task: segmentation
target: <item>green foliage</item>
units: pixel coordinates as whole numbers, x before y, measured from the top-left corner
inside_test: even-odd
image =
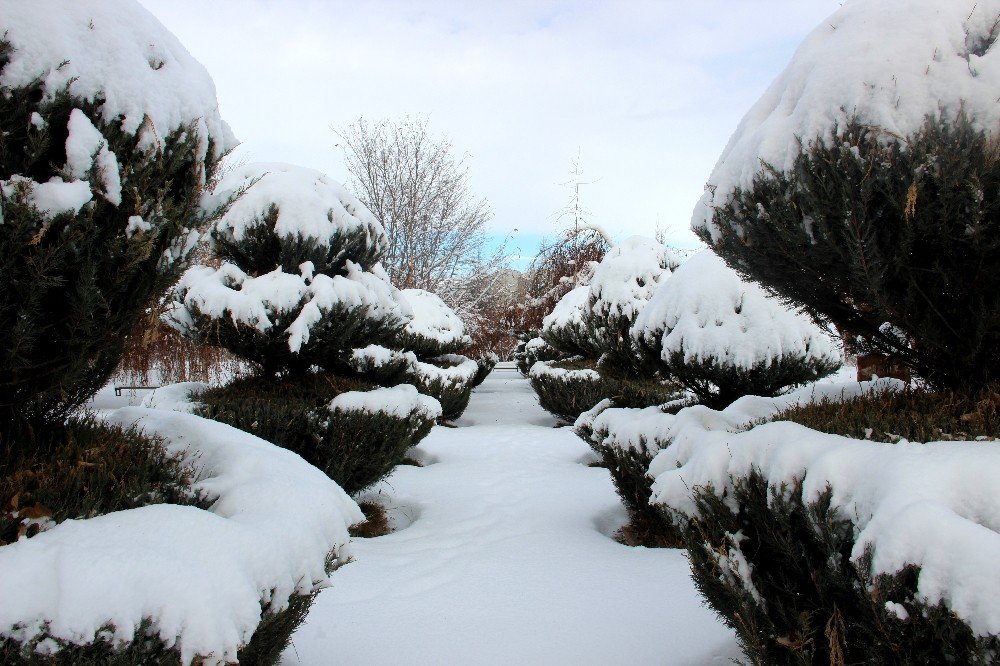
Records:
[[[956,440],[965,441],[981,438],[1000,439],[1000,386],[993,384],[981,391],[969,394],[913,388],[902,391],[890,391],[871,393],[848,399],[833,401],[827,399],[814,403],[790,408],[768,419],[776,421],[792,421],[816,430],[861,439],[888,442],[904,439],[919,442]]]
[[[406,451],[429,433],[434,421],[418,410],[404,418],[380,412],[372,413],[357,411],[330,410],[327,405],[342,392],[370,390],[373,386],[367,382],[318,373],[309,373],[293,378],[248,377],[219,388],[210,389],[200,396],[200,415],[234,426],[296,453],[325,473],[349,493],[356,493],[385,477],[403,458]]]
[[[650,360],[649,365],[657,369],[666,376],[698,397],[700,403],[714,409],[722,409],[737,399],[746,395],[773,396],[792,385],[814,381],[836,370],[839,364],[821,359],[788,354],[768,362],[760,362],[749,368],[743,369],[713,357],[697,361],[687,359],[682,351],[672,353],[667,360],[663,360],[657,347],[643,348],[643,352]],[[645,345],[640,341],[640,348]]]
[[[203,179],[212,177],[218,165],[210,141],[207,160],[199,157],[199,136],[195,126],[179,129],[164,137],[162,150],[140,150],[139,137],[125,133],[116,121],[104,122],[97,102],[76,98],[65,91],[47,99],[42,93],[41,81],[26,87],[0,90],[0,181],[18,174],[42,183],[62,174],[70,113],[79,108],[107,139],[107,148],[116,155],[121,166],[122,202],[117,207],[106,200],[96,165],[89,174],[95,198],[76,215],[66,212],[48,219],[30,203],[28,185],[15,185],[6,195],[0,192],[0,284],[0,338],[5,342],[0,357],[0,426],[29,440],[34,429],[26,424],[62,420],[106,382],[121,358],[125,338],[152,300],[176,279],[185,255],[178,241],[184,230],[206,222],[199,208]],[[153,228],[127,235],[129,217],[140,214]],[[0,72],[10,62],[11,46],[0,38]],[[161,258],[171,249],[181,261],[167,262]],[[44,123],[31,123],[32,113],[38,113]]]
[[[78,519],[158,503],[184,504],[208,508],[211,499],[191,491],[194,470],[176,457],[169,455],[158,441],[142,435],[135,430],[105,425],[89,419],[73,419],[65,424],[51,425],[37,435],[34,448],[23,450],[14,442],[0,440],[0,545],[13,542],[21,535],[33,536],[38,530],[38,521],[58,523],[68,519]]]
[[[655,452],[646,449],[630,448],[626,449],[592,442],[590,447],[600,455],[604,467],[608,469],[620,498],[628,511],[630,521],[620,532],[620,537],[625,544],[635,546],[676,548],[684,546],[683,539],[673,524],[660,510],[649,503],[652,492],[652,479],[646,474]]]
[[[800,483],[769,490],[765,477],[757,472],[736,479],[732,497],[724,497],[712,488],[698,488],[694,491],[699,519],[688,522],[675,516],[687,544],[694,580],[707,602],[735,632],[750,662],[764,666],[823,664],[992,664],[1000,652],[1000,637],[976,638],[969,627],[943,604],[929,605],[917,599],[917,570],[914,566],[890,575],[872,576],[870,552],[856,563],[851,561],[856,529],[850,518],[831,505],[832,489],[809,503],[803,501]],[[903,621],[886,604],[896,604],[909,616]]]
[[[396,334],[390,345],[397,349],[414,352],[419,358],[432,358],[445,355],[457,354],[468,348],[471,342],[469,337],[444,341],[438,340],[403,330]]]
[[[748,189],[736,189],[730,201],[714,209],[717,239],[704,229],[698,234],[737,271],[852,335],[858,350],[883,352],[898,358],[934,387],[966,390],[983,386],[1000,377],[1000,229],[1000,152],[996,139],[980,130],[961,112],[951,118],[942,112],[912,136],[900,138],[854,120],[836,129],[833,140],[817,139],[801,146],[801,152],[787,173],[765,166]]]

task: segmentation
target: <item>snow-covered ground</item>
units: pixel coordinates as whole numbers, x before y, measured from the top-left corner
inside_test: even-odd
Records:
[[[402,466],[374,491],[390,509],[398,531],[384,537],[355,540],[349,549],[355,561],[335,572],[284,656],[284,665],[389,664],[726,664],[741,654],[731,633],[700,603],[682,551],[625,547],[609,538],[626,518],[606,470],[586,466],[592,457],[587,446],[568,428],[554,428],[555,420],[539,407],[528,382],[508,367],[494,371],[476,391],[458,428],[437,427],[416,449],[425,467]]]

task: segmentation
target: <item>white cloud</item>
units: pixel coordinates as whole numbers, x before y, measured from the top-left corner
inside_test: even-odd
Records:
[[[617,235],[652,234],[658,223],[675,243],[695,242],[688,228],[689,214],[716,159],[740,117],[782,68],[801,38],[840,4],[833,0],[726,0],[635,2],[329,2],[292,0],[142,0],[208,68],[217,83],[223,113],[245,145],[241,153],[255,159],[291,161],[346,179],[333,128],[358,118],[429,113],[432,131],[448,135],[457,150],[468,152],[474,190],[491,201],[497,232],[553,233],[556,213],[566,204],[570,162],[579,149],[587,178],[600,180],[582,190],[593,219]]]

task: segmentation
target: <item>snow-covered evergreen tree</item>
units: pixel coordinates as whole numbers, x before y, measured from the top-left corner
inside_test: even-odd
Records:
[[[1000,163],[996,158],[999,71],[997,46],[999,2],[971,0],[879,0],[848,3],[811,33],[787,67],[740,123],[709,179],[708,188],[694,214],[693,225],[700,236],[741,273],[806,308],[816,317],[832,322],[860,343],[859,350],[882,352],[898,359],[937,388],[975,389],[1000,378],[1000,301],[992,296],[1000,289]]]
[[[163,26],[137,4],[118,0],[100,5],[72,8],[43,3],[4,2],[0,9],[0,256],[0,339],[5,340],[0,358],[0,409],[4,423],[62,419],[108,380],[121,356],[125,337],[154,298],[168,287],[185,264],[198,236],[196,229],[209,217],[198,205],[204,186],[213,178],[222,155],[237,143],[218,113],[214,84],[204,69]],[[57,25],[50,20],[53,11],[63,14]]]
[[[651,366],[697,395],[704,404],[713,407],[723,407],[743,395],[772,396],[787,386],[817,379],[833,371],[840,365],[840,355],[830,335],[818,327],[804,314],[788,308],[754,284],[745,282],[711,251],[705,250],[681,265],[638,316],[631,333],[636,345]]]
[[[398,334],[412,317],[408,306],[377,263],[386,246],[384,232],[376,218],[338,183],[316,171],[291,165],[260,163],[240,167],[223,180],[205,204],[226,209],[211,231],[212,248],[220,266],[194,265],[183,276],[176,290],[176,305],[168,314],[168,320],[186,335],[205,343],[221,346],[259,365],[267,375],[304,372],[313,365],[334,370],[355,348],[387,340]]]

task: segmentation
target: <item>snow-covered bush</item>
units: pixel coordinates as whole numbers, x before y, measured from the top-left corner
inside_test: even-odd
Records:
[[[815,325],[806,315],[786,307],[755,284],[744,282],[713,253],[706,250],[686,261],[655,295],[638,317],[632,331],[633,338],[649,364],[693,393],[707,406],[722,407],[744,395],[774,395],[788,386],[814,380],[835,370],[840,364],[839,353],[830,336]]]
[[[441,419],[446,420],[454,420],[462,415],[469,403],[475,379],[478,373],[478,363],[461,355],[450,354],[423,361],[418,361],[409,368],[405,380],[414,385],[422,394],[435,398],[441,405]]]
[[[283,164],[258,163],[242,167],[227,175],[204,204],[209,207],[221,206],[238,196],[212,228],[212,247],[221,263],[218,267],[199,265],[187,270],[176,289],[176,305],[167,317],[183,334],[209,344],[225,347],[237,355],[259,364],[266,375],[302,371],[314,365],[330,369],[341,363],[353,348],[384,341],[397,334],[411,318],[409,308],[377,262],[387,243],[381,225],[367,209],[335,181],[314,170]]]
[[[127,408],[104,415],[111,427],[138,427],[146,436],[162,441],[168,454],[195,471],[193,490],[211,502],[211,512],[190,506],[155,504],[88,519],[67,521],[30,538],[0,547],[0,655],[4,664],[187,664],[274,663],[261,658],[275,653],[259,642],[264,628],[290,611],[300,612],[303,602],[326,583],[329,567],[340,561],[350,525],[364,519],[356,504],[332,481],[297,456],[234,428],[189,414],[155,409]],[[294,627],[286,627],[285,642]]]
[[[516,349],[514,356],[518,371],[524,376],[528,377],[532,367],[539,361],[545,361],[556,360],[566,356],[549,345],[542,337],[533,337],[521,342]]]
[[[637,317],[660,286],[680,264],[679,259],[661,243],[649,238],[634,236],[615,246],[606,254],[594,272],[588,288],[587,303],[582,309],[582,314],[589,337],[600,353],[602,372],[633,375],[640,369],[633,346],[630,330]]]
[[[1000,505],[994,490],[1000,483],[1000,445],[994,442],[879,443],[818,432],[793,423],[773,422],[751,427],[790,407],[821,399],[838,400],[837,386],[771,399],[745,397],[719,413],[700,406],[638,424],[640,430],[668,444],[651,463],[654,502],[666,510],[685,535],[696,582],[710,604],[734,628],[752,662],[772,664],[831,663],[993,663],[1000,648],[1000,520]],[[841,389],[844,399],[879,388],[868,384]],[[640,419],[634,418],[618,428],[624,440]]]
[[[477,365],[477,372],[472,382],[473,387],[480,386],[494,369],[499,361],[499,356],[492,352],[488,352],[478,356],[473,359]]]
[[[661,403],[674,398],[678,387],[666,384],[656,376],[656,368],[649,370],[639,363],[629,331],[631,326],[648,301],[679,263],[673,252],[654,240],[636,236],[609,250],[595,267],[588,283],[569,291],[543,320],[542,339],[559,353],[550,363],[531,365],[530,378],[543,407],[557,416],[570,422],[604,398],[611,398],[620,406],[644,406]]]
[[[339,378],[330,374],[312,373],[306,376],[288,379],[252,377],[235,381],[226,386],[209,389],[200,395],[198,413],[214,420],[221,421],[275,443],[298,454],[325,473],[351,495],[383,479],[405,456],[406,451],[427,435],[441,414],[441,407],[436,400],[420,394],[408,383],[389,388],[379,388],[363,380]]]
[[[338,183],[313,170],[282,164],[251,164],[229,174],[206,200],[206,206],[226,206],[212,230],[212,247],[221,264],[188,268],[175,291],[176,301],[167,318],[183,334],[203,342],[224,347],[259,366],[260,373],[203,393],[200,414],[254,433],[303,456],[352,493],[371,484],[386,475],[410,447],[426,435],[440,411],[421,401],[374,389],[377,383],[408,376],[417,357],[387,350],[374,344],[396,338],[413,317],[408,302],[389,282],[378,261],[387,244],[381,224]],[[341,392],[370,391],[365,409],[334,408]],[[384,409],[371,408],[385,400]]]
[[[457,314],[435,294],[421,289],[403,289],[402,293],[413,313],[413,317],[396,337],[392,346],[414,352],[418,357],[427,358],[459,353],[471,344],[471,338],[467,335],[464,324]]]
[[[601,347],[594,339],[588,327],[589,319],[589,305],[590,291],[588,286],[579,286],[566,293],[556,304],[552,311],[543,318],[543,324],[540,336],[546,344],[564,354],[571,356],[580,356],[596,359],[600,357]]]
[[[982,386],[1000,375],[1000,301],[992,296],[1000,289],[1000,174],[996,130],[1000,123],[997,0],[856,0],[848,2],[805,39],[786,69],[742,120],[710,177],[708,188],[693,216],[694,230],[737,270],[854,336],[860,351],[880,351],[899,359],[936,388],[966,389]]]
[[[641,407],[665,403],[677,397],[677,387],[656,377],[624,377],[617,374],[598,370],[596,360],[573,357],[564,360],[536,362],[529,372],[529,378],[543,408],[570,424],[580,415],[605,399],[610,399],[619,407]]]
[[[452,420],[461,416],[468,404],[478,371],[478,363],[456,352],[469,346],[471,339],[466,333],[464,324],[457,314],[436,295],[421,289],[405,289],[400,292],[412,309],[412,318],[391,344],[403,350],[405,354],[415,356],[416,360],[408,366],[404,381],[415,385],[419,391],[438,400],[441,404],[444,420]]]
[[[26,421],[61,420],[103,385],[121,358],[124,339],[151,301],[176,279],[198,237],[197,230],[210,216],[198,206],[204,186],[214,177],[221,157],[237,143],[219,114],[214,85],[206,71],[154,17],[133,0],[63,4],[52,0],[26,3],[6,0],[0,4],[0,253],[4,258],[0,273],[0,337],[5,343],[0,359],[0,427],[6,430]]]

